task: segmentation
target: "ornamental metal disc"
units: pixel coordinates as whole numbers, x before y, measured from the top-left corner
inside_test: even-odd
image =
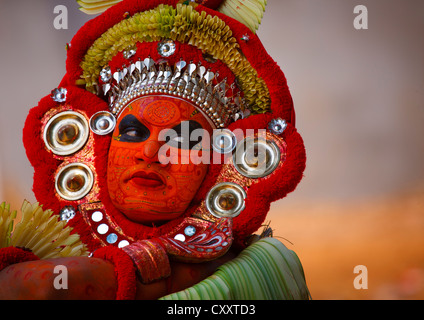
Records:
[[[215,151],[219,153],[226,154],[232,152],[235,148],[237,144],[237,139],[235,135],[231,130],[227,129],[221,129],[217,130],[214,130],[212,138],[212,146]]]
[[[55,155],[64,156],[70,155],[80,150],[87,142],[89,135],[88,123],[85,117],[79,113],[72,111],[64,111],[53,116],[48,122],[45,128],[44,127],[43,138],[47,149],[52,151]]]
[[[93,115],[90,119],[90,128],[92,132],[98,135],[106,135],[114,131],[116,124],[116,120],[115,118],[110,112],[106,111],[100,111]]]
[[[210,190],[206,197],[205,203],[208,210],[212,215],[218,218],[234,218],[238,216],[245,208],[245,203],[246,193],[242,187],[234,183],[228,182],[217,184],[217,185]]]
[[[93,186],[94,182],[94,178],[93,174],[91,170],[87,165],[80,163],[72,163],[67,165],[60,170],[56,176],[55,187],[57,192],[60,197],[66,200],[73,201],[79,200],[85,197],[91,190]]]
[[[233,155],[233,163],[237,171],[244,176],[250,178],[260,178],[265,177],[272,173],[278,166],[280,162],[281,154],[279,147],[271,140],[260,137],[249,137],[241,141],[237,146],[236,151]]]

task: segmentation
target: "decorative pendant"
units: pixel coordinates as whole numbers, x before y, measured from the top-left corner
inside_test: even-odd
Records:
[[[106,67],[101,70],[100,75],[101,80],[105,83],[109,82],[111,80],[112,76],[111,70],[109,66]]]

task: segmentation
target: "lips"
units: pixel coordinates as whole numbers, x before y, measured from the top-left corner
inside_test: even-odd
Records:
[[[130,179],[133,183],[139,186],[145,187],[156,188],[165,185],[162,178],[157,174],[152,172],[151,173],[147,173],[143,171],[140,171],[133,174]]]

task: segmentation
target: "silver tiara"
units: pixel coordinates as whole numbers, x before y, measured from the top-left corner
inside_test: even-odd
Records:
[[[116,70],[113,74],[109,66],[105,67],[99,75],[103,83],[103,94],[108,97],[110,111],[113,115],[117,116],[123,108],[136,98],[152,94],[163,94],[181,97],[190,101],[212,121],[216,128],[225,128],[232,122],[245,117],[250,113],[245,106],[244,99],[240,96],[240,91],[235,83],[227,84],[227,77],[219,81],[219,74],[207,69],[199,63],[187,63],[182,60],[178,61],[173,68],[165,61],[156,62],[149,57]]]

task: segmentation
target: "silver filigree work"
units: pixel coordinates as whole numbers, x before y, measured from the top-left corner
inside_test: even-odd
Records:
[[[226,78],[220,80],[218,74],[206,68],[199,63],[189,62],[182,60],[177,61],[173,69],[166,61],[156,62],[149,57],[126,66],[121,70],[116,70],[113,74],[113,78],[108,84],[104,85],[104,94],[108,96],[110,112],[116,117],[124,107],[137,98],[151,94],[161,94],[180,97],[190,100],[202,113],[208,117],[215,128],[224,128],[234,121],[234,115],[247,110],[242,99],[240,99],[240,90],[236,83],[228,84]]]

